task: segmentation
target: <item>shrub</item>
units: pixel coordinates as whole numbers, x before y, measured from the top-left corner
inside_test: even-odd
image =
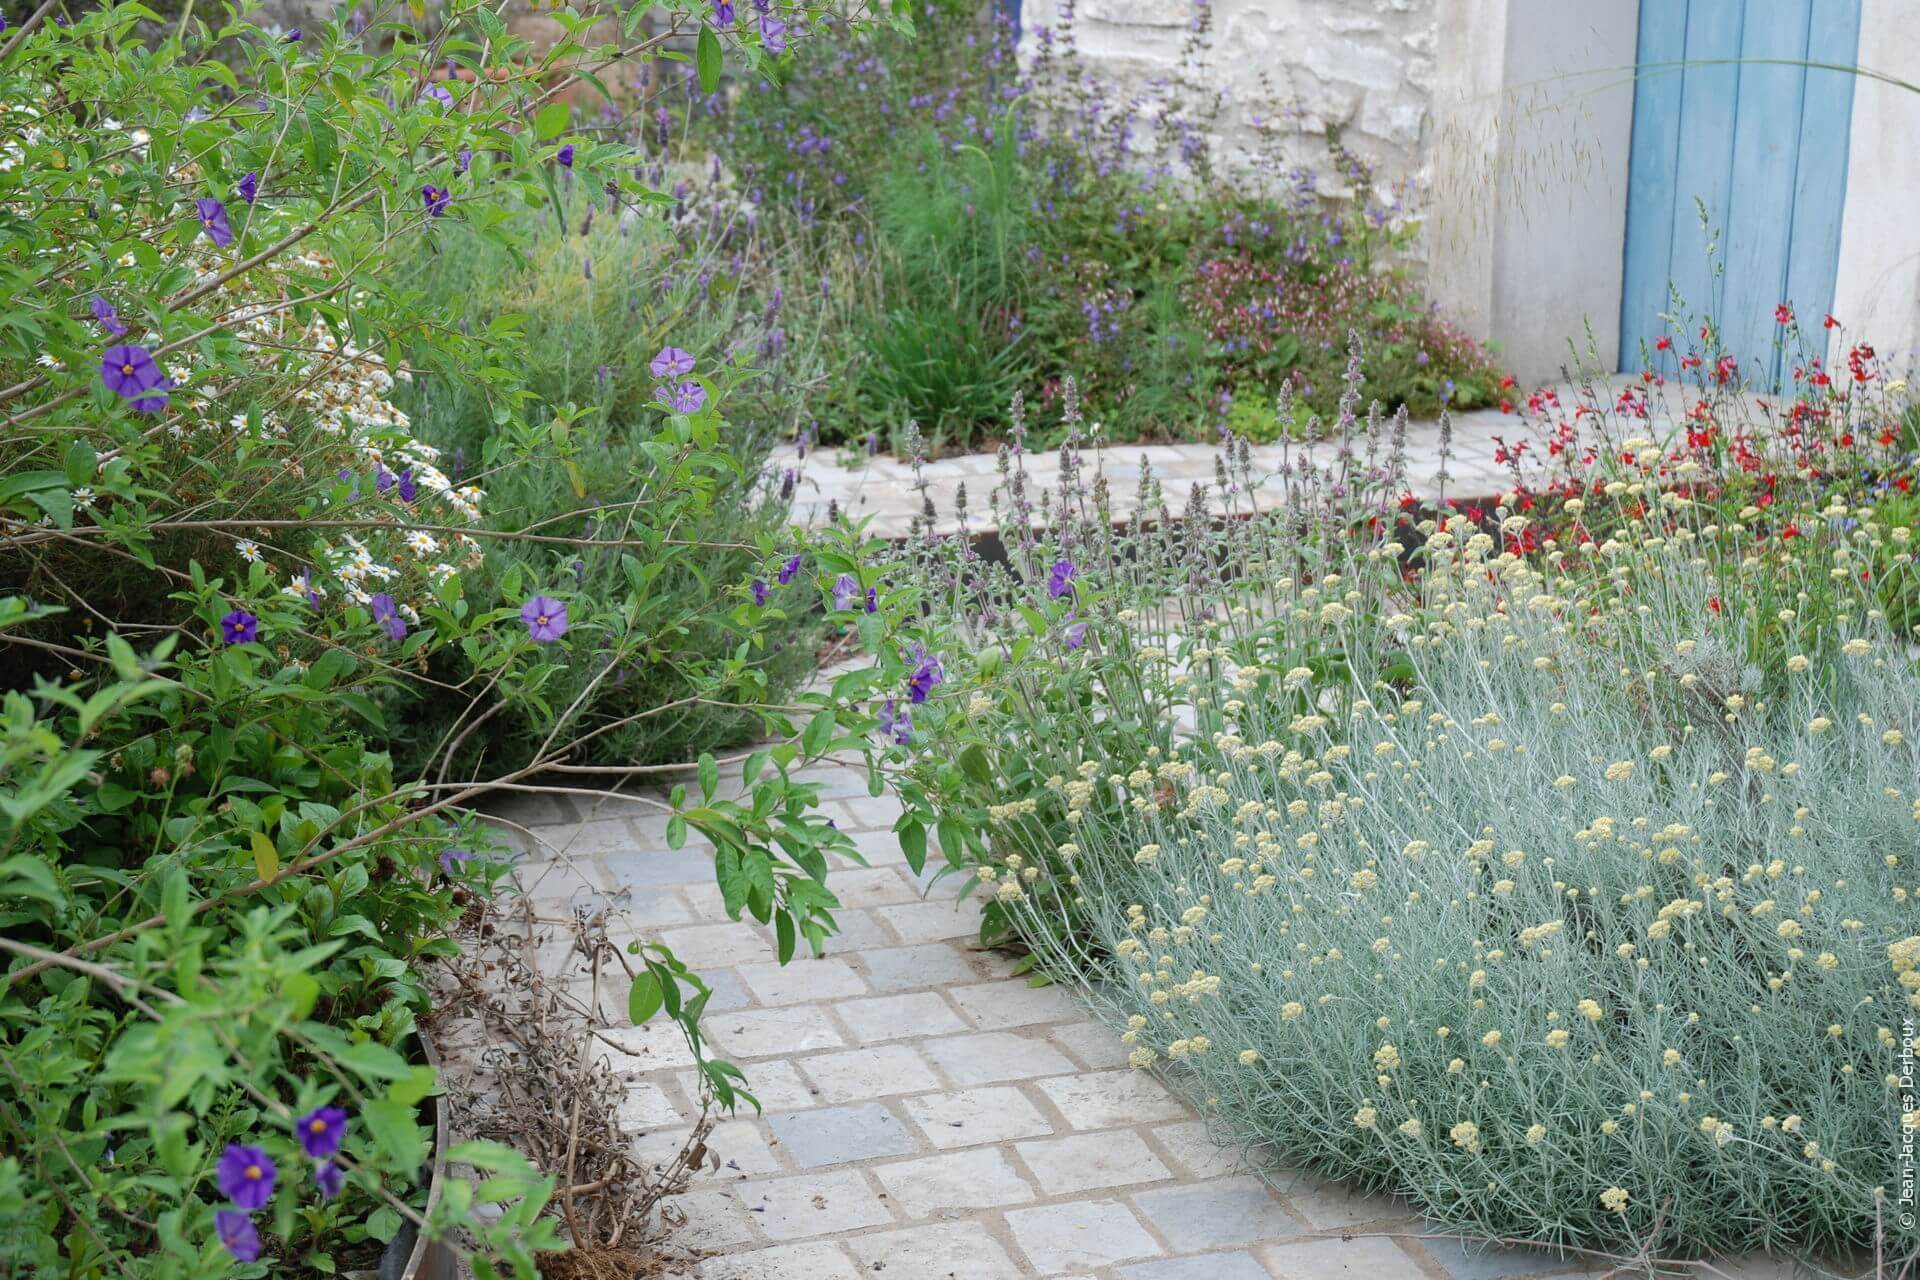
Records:
[[[987,936],[1018,938],[1042,973],[1073,984],[1116,1025],[1134,1056],[1203,1103],[1229,1141],[1409,1197],[1449,1229],[1637,1255],[1766,1248],[1823,1253],[1881,1239],[1900,1135],[1900,1028],[1916,993],[1913,863],[1920,854],[1920,668],[1878,604],[1914,581],[1910,529],[1885,522],[1844,471],[1783,479],[1767,507],[1749,507],[1699,435],[1655,442],[1601,406],[1597,448],[1572,492],[1511,494],[1481,514],[1400,508],[1397,479],[1344,452],[1318,481],[1294,476],[1290,511],[1212,525],[1196,497],[1181,520],[1112,528],[1094,512],[1007,534],[1014,573],[915,551],[937,603],[926,644],[946,665],[903,753],[906,840],[934,831],[950,869],[989,896]],[[1865,432],[1879,406],[1817,396],[1834,435]],[[1074,513],[1100,460],[1065,453],[1062,512]],[[1735,421],[1740,390],[1702,385],[1700,401]],[[1905,464],[1885,447],[1858,461],[1882,480]],[[1257,482],[1227,453],[1222,500]],[[1754,439],[1762,458],[1789,443]]]

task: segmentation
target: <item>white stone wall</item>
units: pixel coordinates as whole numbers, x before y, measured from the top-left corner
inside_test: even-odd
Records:
[[[1216,155],[1229,166],[1246,163],[1254,149],[1277,150],[1289,164],[1324,161],[1326,131],[1336,128],[1347,147],[1375,163],[1383,187],[1425,178],[1431,141],[1437,36],[1436,0],[1212,0],[1212,36],[1201,70],[1229,94],[1216,139]],[[1074,19],[1076,46],[1089,69],[1129,88],[1175,72],[1196,11],[1194,0],[1079,0]],[[1037,29],[1058,25],[1062,0],[1025,0],[1022,7],[1023,53],[1031,57]]]

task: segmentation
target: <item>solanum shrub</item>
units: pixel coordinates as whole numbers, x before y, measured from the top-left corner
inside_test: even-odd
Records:
[[[1903,1105],[1903,1038],[1920,1003],[1920,662],[1881,604],[1912,589],[1914,534],[1883,494],[1915,465],[1894,440],[1786,472],[1758,506],[1703,429],[1655,441],[1639,415],[1596,406],[1579,483],[1434,510],[1400,499],[1398,470],[1342,450],[1328,470],[1291,474],[1286,511],[1214,523],[1198,494],[1180,518],[1113,527],[1098,511],[1100,457],[1064,455],[1062,520],[1007,530],[1008,567],[981,566],[930,544],[910,553],[930,591],[942,677],[901,748],[908,838],[934,831],[952,869],[988,897],[988,936],[1023,943],[1040,972],[1075,985],[1149,1068],[1202,1104],[1228,1142],[1408,1198],[1449,1230],[1644,1257],[1757,1248],[1820,1255],[1873,1245],[1892,1258],[1912,1247],[1895,1223],[1899,1151],[1914,1121]],[[1812,392],[1823,438],[1875,441],[1902,405]],[[1706,382],[1677,391],[1729,428],[1740,417],[1741,390]],[[1229,445],[1216,498],[1231,512],[1254,483]],[[1787,460],[1811,440],[1754,433],[1749,456]],[[1038,488],[1015,459],[1009,489]]]

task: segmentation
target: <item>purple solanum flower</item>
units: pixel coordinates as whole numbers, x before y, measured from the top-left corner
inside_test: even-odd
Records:
[[[196,200],[196,214],[204,230],[217,246],[224,249],[234,243],[234,236],[225,206],[218,199],[211,197],[202,197]]]
[[[383,495],[390,491],[396,482],[396,478],[394,474],[386,469],[383,464],[376,464],[376,476],[375,481],[376,491]]]
[[[911,740],[912,724],[910,708],[898,707],[894,699],[890,698],[884,702],[878,717],[879,727],[882,733],[898,745],[905,746]]]
[[[769,14],[761,17],[760,24],[763,45],[768,52],[778,54],[786,50],[788,27],[782,19]]]
[[[866,613],[872,614],[877,612],[877,588],[868,588],[866,592],[864,607]]]
[[[372,595],[370,603],[374,621],[384,628],[390,639],[397,641],[404,639],[407,633],[407,624],[400,614],[392,596],[385,592]]]
[[[764,580],[755,578],[750,585],[750,590],[754,603],[758,606],[764,605],[770,594],[770,588]]]
[[[236,193],[244,202],[250,205],[254,203],[257,197],[258,189],[258,176],[256,172],[248,172],[237,185]]]
[[[296,44],[300,42],[304,36],[301,28],[296,27],[289,30],[283,37],[283,43],[290,44]]]
[[[437,218],[443,215],[450,203],[450,192],[445,188],[426,183],[421,190],[423,206],[427,215],[431,218]]]
[[[861,587],[852,574],[844,573],[837,577],[832,589],[834,606],[837,611],[851,610],[861,598]]]
[[[1086,621],[1069,621],[1064,631],[1067,648],[1071,651],[1080,649],[1085,643],[1087,625]]]
[[[111,347],[104,353],[101,365],[102,378],[107,388],[128,399],[138,399],[164,386],[167,380],[148,350],[139,345],[125,344]]]
[[[461,148],[456,155],[456,172],[464,174],[469,171],[473,154],[471,148]]]
[[[134,411],[140,413],[157,413],[166,408],[170,402],[169,397],[165,392],[158,392],[153,394],[147,395],[133,401],[129,407]]]
[[[796,553],[784,563],[778,573],[777,578],[780,585],[784,586],[790,584],[800,571],[802,564],[802,556]]]
[[[456,847],[449,847],[439,854],[438,861],[444,874],[451,877],[467,863],[473,861],[476,856],[472,851]]]
[[[681,377],[691,373],[695,367],[695,358],[684,350],[669,346],[661,349],[652,360],[649,366],[650,371],[654,377],[664,379]]]
[[[221,1192],[239,1208],[251,1212],[265,1207],[271,1197],[276,1177],[276,1166],[264,1150],[258,1147],[240,1144],[228,1144],[216,1167],[216,1180]]]
[[[127,333],[127,327],[120,320],[114,307],[98,294],[94,294],[90,301],[90,311],[97,323],[112,336],[121,337]]]
[[[733,24],[736,16],[735,7],[731,0],[712,0],[712,11],[715,24],[721,27],[726,27]]]
[[[329,1159],[316,1163],[314,1170],[314,1181],[322,1199],[332,1199],[338,1196],[344,1188],[345,1179],[344,1172],[339,1165]]]
[[[410,503],[414,502],[418,494],[417,484],[414,478],[413,468],[409,467],[403,470],[398,479],[398,496],[403,502]]]
[[[341,1149],[349,1115],[344,1109],[324,1105],[299,1118],[296,1123],[297,1137],[304,1152],[312,1159],[325,1159],[334,1156]]]
[[[247,610],[235,609],[224,615],[220,620],[222,639],[228,644],[252,643],[258,638],[258,617]]]
[[[703,385],[696,380],[688,379],[671,386],[663,385],[655,388],[655,400],[668,406],[677,414],[691,414],[699,412],[706,402],[706,391]]]
[[[918,706],[926,701],[931,689],[944,682],[944,669],[938,658],[927,654],[922,646],[915,645],[916,668],[908,681],[908,691],[910,702]]]
[[[575,148],[573,144],[564,144],[559,148],[555,158],[562,167],[570,169],[574,163],[575,155]]]
[[[1051,597],[1057,599],[1068,594],[1073,590],[1071,583],[1077,575],[1077,568],[1071,560],[1062,558],[1053,564],[1048,583],[1048,592]]]
[[[453,96],[448,88],[442,84],[436,83],[428,86],[423,92],[422,97],[423,102],[430,100],[439,104],[444,108],[450,110],[454,104]]]
[[[523,605],[520,616],[533,640],[539,643],[551,643],[560,639],[569,629],[566,604],[539,594],[528,599]]]
[[[216,1235],[222,1245],[235,1260],[242,1262],[251,1262],[258,1259],[262,1251],[262,1243],[250,1216],[242,1211],[222,1209],[215,1213]]]

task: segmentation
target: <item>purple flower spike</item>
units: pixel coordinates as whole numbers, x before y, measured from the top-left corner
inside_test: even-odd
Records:
[[[476,855],[471,851],[451,846],[439,854],[438,860],[444,874],[451,877],[461,868],[475,859]]]
[[[221,617],[221,631],[224,642],[228,644],[252,643],[258,638],[258,617],[247,610],[236,609]]]
[[[298,1139],[305,1153],[314,1159],[325,1159],[337,1154],[343,1142],[348,1116],[346,1111],[337,1107],[323,1106],[303,1116],[296,1122]]]
[[[833,586],[833,598],[834,606],[837,611],[851,610],[861,598],[861,591],[858,581],[850,574],[844,573],[838,576]]]
[[[101,375],[107,388],[128,399],[137,399],[164,385],[166,378],[146,348],[128,344],[109,348],[104,354],[101,366]]]
[[[571,144],[565,144],[560,147],[556,155],[557,162],[564,168],[571,168],[575,158],[575,147]]]
[[[654,358],[648,367],[654,377],[664,379],[681,377],[691,373],[695,367],[695,358],[684,350],[669,346],[662,349]]]
[[[762,579],[754,579],[750,585],[751,595],[756,606],[764,605],[770,593],[769,585]]]
[[[90,311],[95,319],[107,332],[116,337],[124,336],[127,332],[127,327],[119,320],[115,308],[100,295],[94,294],[90,301]]]
[[[262,1243],[251,1218],[244,1212],[223,1209],[215,1213],[216,1236],[233,1258],[241,1262],[251,1262],[258,1259],[262,1251]]]
[[[1053,564],[1048,584],[1049,595],[1056,599],[1068,594],[1072,590],[1071,583],[1077,575],[1077,568],[1070,559],[1060,559]]]
[[[802,557],[797,554],[790,558],[783,564],[777,576],[779,584],[783,586],[788,585],[800,571],[802,564]]]
[[[229,247],[235,240],[225,207],[219,200],[212,197],[203,197],[196,200],[196,209],[198,218],[207,235],[221,248]]]
[[[228,1144],[217,1166],[216,1180],[220,1190],[239,1208],[251,1212],[265,1207],[271,1197],[276,1177],[276,1166],[264,1150],[258,1147],[239,1144]]]
[[[238,182],[236,190],[238,195],[244,202],[250,205],[254,203],[257,197],[258,189],[258,175],[254,172],[249,172]]]
[[[314,1170],[314,1181],[322,1198],[330,1200],[338,1196],[344,1188],[345,1177],[342,1169],[332,1161],[328,1160],[317,1163]]]
[[[566,604],[538,594],[523,603],[520,615],[534,641],[544,644],[558,641],[569,629]]]
[[[437,218],[443,215],[450,202],[450,193],[447,189],[426,183],[421,190],[423,204],[426,214],[431,218]]]

